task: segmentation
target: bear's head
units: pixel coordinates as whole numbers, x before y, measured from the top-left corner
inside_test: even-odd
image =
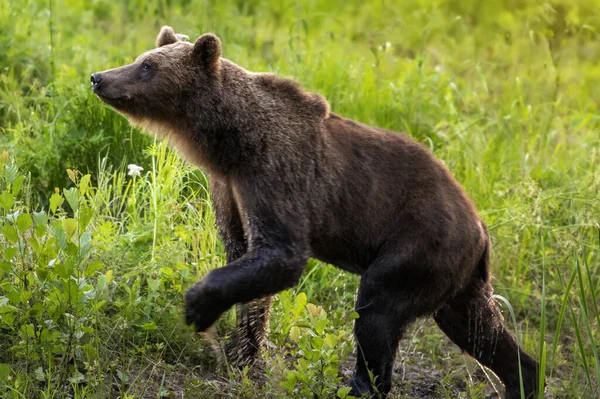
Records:
[[[156,48],[140,55],[132,64],[92,74],[91,79],[93,92],[103,101],[129,117],[132,122],[144,125],[150,124],[171,125],[177,121],[183,122],[190,99],[205,96],[208,102],[213,102],[220,89],[219,77],[221,60],[221,43],[218,37],[209,33],[202,35],[193,43],[187,42],[185,36],[175,34],[171,27],[165,26],[161,30],[156,40]]]
[[[188,42],[166,25],[161,30],[156,40],[156,48],[141,55],[131,64],[91,75],[92,90],[100,99],[128,117],[129,121],[160,138],[167,138],[189,161],[217,173],[224,173],[244,164],[244,157],[252,157],[270,148],[280,148],[282,143],[291,143],[294,137],[300,142],[311,132],[318,134],[323,119],[329,116],[329,105],[322,96],[304,90],[297,82],[270,74],[250,72],[221,56],[221,43],[218,37],[210,33],[202,35],[193,43]]]

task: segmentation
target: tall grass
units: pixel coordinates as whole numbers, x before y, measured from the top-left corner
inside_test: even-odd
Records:
[[[495,290],[511,304],[518,341],[540,360],[549,397],[596,398],[600,384],[599,332],[600,198],[600,71],[600,12],[594,0],[412,1],[203,1],[12,0],[0,3],[0,152],[3,158],[0,194],[14,190],[13,167],[26,179],[13,204],[0,211],[0,270],[0,298],[14,298],[0,308],[0,396],[11,397],[108,396],[157,397],[161,395],[301,397],[302,381],[285,385],[306,356],[322,356],[323,364],[336,365],[335,356],[346,356],[344,337],[336,347],[316,349],[297,337],[298,330],[325,339],[328,333],[349,334],[357,278],[312,260],[299,286],[278,296],[272,314],[268,370],[260,385],[250,375],[233,371],[227,382],[212,374],[219,367],[212,350],[181,323],[182,292],[194,281],[225,261],[214,226],[206,176],[180,160],[178,156],[128,125],[127,121],[95,98],[88,88],[90,73],[130,62],[140,53],[151,48],[159,28],[166,23],[192,38],[210,30],[222,37],[224,56],[253,71],[271,71],[298,79],[307,89],[326,95],[334,112],[380,127],[408,133],[429,147],[446,164],[473,199],[489,228],[493,242],[492,259]],[[438,397],[485,396],[487,387],[477,373],[461,388],[470,367],[429,322],[408,333],[402,348],[401,372],[394,375],[396,397],[433,390]],[[48,254],[38,255],[28,240],[36,224],[21,232],[9,216],[44,211],[49,217],[44,239],[53,245],[81,214],[67,200],[79,189],[81,206],[93,210],[86,230],[93,237],[85,259],[70,253],[68,242],[81,249],[80,231],[56,251],[60,263],[73,262],[73,282],[85,274],[82,302],[72,301],[72,308],[89,319],[77,321],[83,329],[73,334],[69,316],[48,316],[53,308],[44,290],[25,289],[24,283],[45,272],[62,282],[60,272],[48,267]],[[59,355],[63,339],[31,335],[33,357],[24,356],[17,343],[30,325],[43,325],[48,320],[73,340],[73,357]],[[28,292],[44,304],[41,315],[29,313],[30,299],[17,301],[14,290]],[[225,343],[234,320],[230,314],[214,330],[219,343]],[[437,382],[411,378],[422,369],[442,374]],[[332,386],[336,378],[311,370],[318,386]],[[327,314],[316,320],[305,306],[308,302],[322,307]],[[128,176],[128,163],[146,168],[139,177]],[[82,195],[81,179],[89,173],[91,188]],[[5,324],[9,313],[17,315],[19,326]],[[339,367],[343,375],[353,359],[344,357]],[[55,215],[49,208],[62,198]],[[12,228],[17,229],[19,241],[13,242]]]

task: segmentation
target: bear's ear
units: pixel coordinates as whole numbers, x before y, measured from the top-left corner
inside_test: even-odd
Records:
[[[178,42],[180,39],[174,32],[172,28],[168,26],[163,26],[160,31],[157,37],[156,42],[156,47],[160,47]]]
[[[217,36],[211,33],[206,33],[198,38],[195,43],[193,52],[194,56],[203,67],[210,69],[215,69],[218,65],[221,53],[221,41]]]

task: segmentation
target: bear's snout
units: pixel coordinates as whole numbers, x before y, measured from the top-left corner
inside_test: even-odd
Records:
[[[91,81],[92,87],[94,87],[101,81],[103,77],[101,73],[95,73],[91,75]]]

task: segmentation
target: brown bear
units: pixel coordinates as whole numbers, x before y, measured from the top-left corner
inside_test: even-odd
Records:
[[[354,395],[379,393],[384,396],[390,391],[393,363],[400,339],[412,321],[431,314],[441,329],[464,351],[495,372],[505,385],[507,399],[521,398],[521,384],[526,399],[537,393],[538,363],[523,351],[505,327],[492,295],[489,267],[489,238],[485,226],[467,195],[444,166],[423,146],[405,135],[367,126],[330,112],[328,102],[318,94],[305,91],[298,83],[266,73],[253,73],[221,57],[221,42],[214,34],[204,34],[193,43],[186,42],[169,27],[163,27],[156,40],[157,48],[140,55],[133,64],[91,75],[92,88],[99,98],[128,117],[131,122],[160,137],[168,137],[187,159],[209,172],[218,227],[227,252],[227,265],[212,271],[186,293],[186,321],[200,331],[206,330],[228,309],[238,303],[238,353],[251,360],[264,340],[271,295],[296,285],[310,256],[361,276],[356,305],[359,316],[354,325],[357,350],[355,374],[349,383]]]

